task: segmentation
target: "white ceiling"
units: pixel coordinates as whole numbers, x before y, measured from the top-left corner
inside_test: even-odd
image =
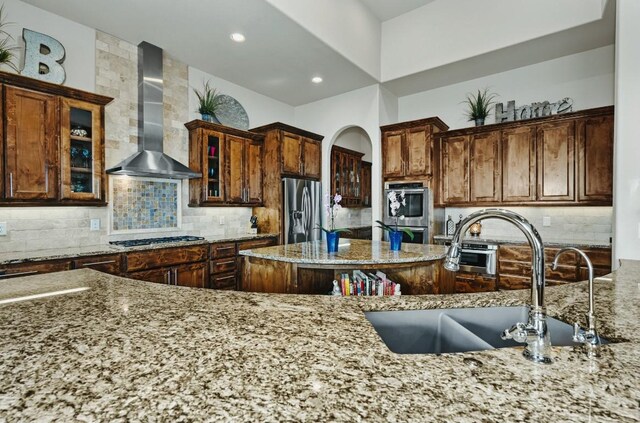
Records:
[[[381,22],[388,20],[435,1],[436,0],[359,0],[364,4],[374,13]]]
[[[336,95],[376,83],[375,79],[263,0],[119,0],[57,0],[23,0],[33,5],[123,39],[136,45],[142,41],[147,41],[160,47],[167,53],[191,66],[288,104],[295,106]],[[240,44],[233,42],[229,37],[232,32],[242,32],[247,40]],[[321,75],[325,82],[317,85],[310,82],[314,75]]]
[[[297,106],[340,94],[377,83],[377,80],[319,38],[264,0],[56,0],[22,0],[35,6],[136,44],[144,40],[163,48],[166,53],[191,66],[290,105]],[[406,95],[483,76],[613,43],[615,22],[614,1],[609,0],[605,19],[505,49],[385,82],[384,86],[398,96]],[[382,21],[404,14],[436,0],[359,0]],[[239,44],[232,42],[228,36],[233,32],[242,32],[246,37],[246,42]],[[309,82],[314,75],[322,76],[325,82],[317,85]]]

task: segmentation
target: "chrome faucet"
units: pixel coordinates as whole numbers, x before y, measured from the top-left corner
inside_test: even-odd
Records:
[[[596,323],[594,299],[593,265],[588,256],[582,251],[574,247],[566,247],[558,251],[552,263],[552,269],[555,270],[557,266],[559,256],[565,252],[575,252],[579,254],[586,263],[588,268],[589,309],[586,315],[587,325],[586,329],[581,327],[577,321],[574,325],[574,333],[573,338],[574,342],[581,343],[589,347],[596,347],[600,345],[600,338],[596,329]],[[596,351],[586,351],[590,354]]]
[[[461,241],[463,236],[472,224],[478,221],[494,218],[504,220],[511,223],[520,229],[526,237],[532,249],[531,304],[527,323],[518,323],[503,332],[502,339],[512,339],[517,342],[526,343],[523,355],[530,360],[541,363],[551,363],[551,343],[546,321],[546,313],[544,305],[545,272],[544,255],[544,247],[540,236],[534,226],[529,223],[524,217],[511,211],[502,209],[484,209],[471,214],[463,220],[453,235],[444,265],[445,269],[455,272],[459,270],[459,262],[461,251]]]

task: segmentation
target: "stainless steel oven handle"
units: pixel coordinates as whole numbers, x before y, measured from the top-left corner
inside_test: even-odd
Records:
[[[495,255],[497,251],[493,250],[470,250],[462,249],[461,252],[462,253],[476,254],[487,255]]]

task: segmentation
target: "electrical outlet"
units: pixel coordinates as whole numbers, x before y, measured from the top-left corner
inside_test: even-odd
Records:
[[[225,217],[223,216],[219,216],[219,223],[220,225],[224,225],[225,223]]]
[[[100,229],[100,219],[96,219],[91,219],[90,224],[90,231],[99,231]]]
[[[547,227],[550,226],[551,226],[551,220],[550,216],[544,216],[543,219],[543,226]]]
[[[7,223],[5,222],[0,222],[0,236],[7,236]]]

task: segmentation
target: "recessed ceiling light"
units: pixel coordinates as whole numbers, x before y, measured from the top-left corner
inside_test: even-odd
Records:
[[[245,37],[243,34],[239,33],[232,33],[230,36],[230,38],[234,41],[239,43],[244,42],[246,38]]]
[[[318,84],[322,82],[323,81],[322,77],[318,76],[316,76],[311,79],[311,80],[313,83]]]

